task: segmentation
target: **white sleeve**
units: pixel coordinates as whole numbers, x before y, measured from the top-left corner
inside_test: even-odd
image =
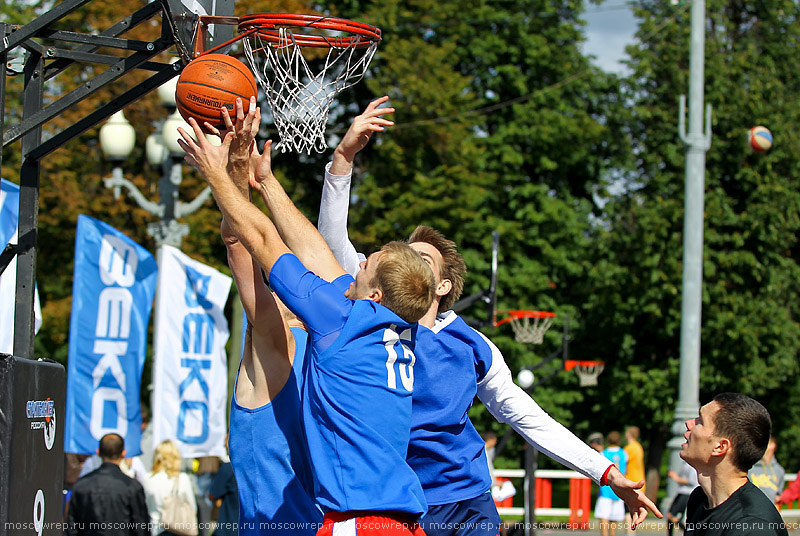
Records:
[[[592,479],[598,485],[602,477],[611,464],[609,460],[589,446],[550,416],[521,388],[513,382],[512,375],[500,352],[494,344],[485,337],[483,337],[492,350],[492,364],[487,374],[478,384],[477,395],[492,415],[500,422],[508,424],[527,441],[549,457],[570,468]]]
[[[360,269],[359,264],[366,258],[361,254],[356,252],[355,248],[349,240],[347,230],[347,221],[349,205],[351,177],[352,173],[345,175],[334,175],[329,172],[331,161],[326,166],[318,223],[318,230],[330,247],[336,259],[347,272],[354,276]]]

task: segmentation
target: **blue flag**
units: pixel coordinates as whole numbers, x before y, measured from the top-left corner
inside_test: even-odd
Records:
[[[140,454],[141,424],[140,398],[141,376],[145,358],[147,328],[152,308],[158,270],[155,258],[150,253],[113,227],[90,217],[79,215],[76,240],[72,307],[70,327],[65,436],[65,452],[95,454],[100,437],[108,433],[117,433],[124,438],[128,457]]]

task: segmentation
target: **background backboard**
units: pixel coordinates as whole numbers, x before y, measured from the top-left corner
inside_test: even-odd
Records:
[[[161,0],[169,13],[170,25],[175,35],[176,43],[183,59],[187,61],[191,59],[199,17],[203,15],[208,15],[230,17],[234,16],[235,0]],[[207,50],[232,38],[234,30],[234,25],[224,24],[211,24],[208,30],[202,50]]]

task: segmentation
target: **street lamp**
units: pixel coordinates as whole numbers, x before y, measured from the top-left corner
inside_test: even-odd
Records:
[[[189,233],[188,225],[180,223],[175,220],[193,213],[211,196],[211,189],[207,186],[192,202],[184,203],[178,199],[178,188],[182,180],[182,161],[184,153],[176,141],[180,138],[178,126],[189,132],[193,131],[175,109],[174,84],[169,82],[158,89],[159,99],[166,108],[175,110],[162,124],[159,130],[147,137],[146,144],[146,157],[150,165],[162,165],[162,176],[159,182],[159,203],[148,200],[132,182],[124,178],[121,164],[131,153],[135,144],[135,135],[134,130],[121,111],[117,112],[101,127],[99,135],[101,148],[106,159],[114,163],[111,177],[104,179],[105,188],[113,189],[115,199],[119,198],[123,186],[139,206],[151,214],[160,218],[158,222],[151,223],[147,225],[148,234],[155,239],[157,249],[164,244],[179,248],[183,237]]]

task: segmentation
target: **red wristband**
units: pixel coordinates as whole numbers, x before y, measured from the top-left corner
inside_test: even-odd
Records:
[[[604,486],[608,485],[607,478],[610,471],[613,466],[614,468],[614,464],[611,464],[605,471],[602,476],[600,480],[600,485]]]

